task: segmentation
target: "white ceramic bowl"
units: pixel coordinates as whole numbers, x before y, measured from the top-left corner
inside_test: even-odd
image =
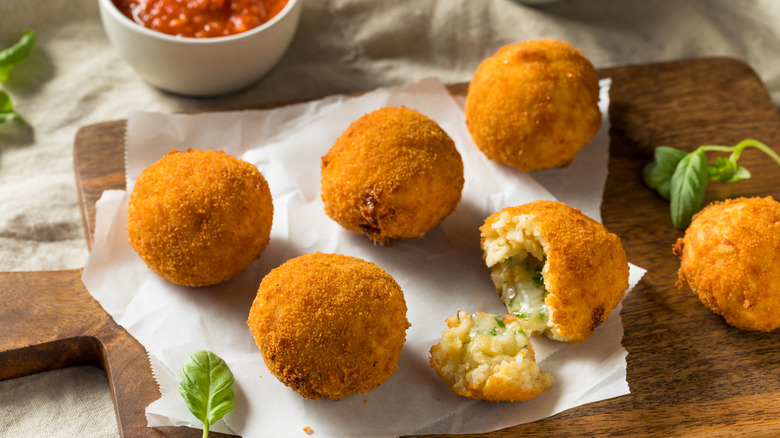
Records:
[[[210,96],[228,93],[248,86],[268,72],[279,60],[287,49],[295,33],[299,20],[302,0],[289,0],[287,4],[275,17],[260,26],[235,35],[209,38],[185,38],[168,35],[139,25],[121,13],[111,0],[98,0],[102,22],[109,39],[122,57],[147,82],[162,89],[178,94],[194,96]]]

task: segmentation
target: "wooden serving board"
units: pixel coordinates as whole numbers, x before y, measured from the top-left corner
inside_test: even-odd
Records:
[[[678,263],[670,247],[682,233],[671,226],[668,203],[644,186],[641,175],[656,146],[667,145],[690,150],[701,144],[733,144],[750,137],[764,141],[780,153],[780,117],[762,83],[750,68],[738,60],[715,58],[602,69],[599,76],[612,78],[610,114],[611,128],[609,171],[602,210],[604,224],[621,238],[630,262],[649,270],[640,283],[625,299],[622,312],[630,394],[568,410],[547,419],[477,436],[502,437],[529,435],[561,436],[632,435],[723,435],[780,436],[780,351],[778,333],[754,333],[735,329],[704,307],[691,292],[675,288]],[[79,271],[0,273],[3,304],[0,310],[0,380],[67,366],[89,364],[105,369],[115,403],[120,432],[126,437],[199,436],[200,431],[183,427],[147,428],[143,409],[159,396],[142,346],[108,316],[81,284]],[[92,243],[95,213],[94,205],[104,189],[124,189],[123,144],[126,121],[119,120],[83,127],[75,137],[75,168],[88,245]],[[752,179],[728,185],[710,184],[705,202],[739,196],[772,196],[780,200],[780,167],[758,152],[747,151],[740,162],[753,173]],[[449,86],[453,94],[465,95],[467,83]]]

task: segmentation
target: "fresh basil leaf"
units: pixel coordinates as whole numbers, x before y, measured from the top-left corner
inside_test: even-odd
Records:
[[[670,194],[670,206],[672,222],[679,229],[684,229],[689,225],[692,217],[699,209],[703,201],[706,188],[709,181],[709,174],[704,151],[698,149],[686,155],[679,163],[671,179]]]
[[[709,181],[719,181],[722,183],[729,183],[750,178],[751,174],[747,169],[737,164],[736,159],[732,158],[727,159],[724,157],[720,156],[716,158],[715,163],[708,165]]]
[[[718,156],[714,163],[708,165],[708,173],[710,181],[718,181],[725,182],[731,179],[734,174],[735,174],[737,166],[735,162],[725,158],[726,157]]]
[[[752,176],[750,172],[747,168],[737,165],[733,176],[729,180],[723,182],[729,183],[738,181],[748,179]]]
[[[188,408],[204,425],[203,437],[207,437],[210,426],[220,419],[234,407],[235,399],[233,388],[234,377],[224,360],[210,351],[201,350],[188,358],[182,365],[179,383],[179,390]]]
[[[36,45],[37,39],[35,32],[31,30],[26,30],[21,38],[17,43],[1,51],[0,52],[0,82],[4,82],[8,80],[9,73],[13,67],[26,59],[33,51]]]
[[[651,188],[655,190],[666,200],[670,200],[670,182],[673,174],[678,164],[686,154],[684,151],[670,147],[664,146],[658,146],[654,152],[654,161],[645,166],[643,173],[645,183]]]
[[[0,89],[0,124],[14,119],[23,120],[19,114],[14,111],[12,103],[10,98],[6,92]]]

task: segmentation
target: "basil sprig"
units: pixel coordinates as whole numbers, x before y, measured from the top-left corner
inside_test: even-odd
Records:
[[[666,146],[657,147],[654,152],[654,161],[646,165],[643,172],[643,177],[647,186],[657,191],[662,197],[670,202],[670,210],[672,221],[675,227],[683,229],[689,225],[694,214],[700,210],[708,182],[715,181],[729,183],[750,178],[751,174],[747,169],[736,164],[744,149],[751,147],[757,148],[769,156],[780,166],[780,157],[765,144],[755,139],[746,139],[734,146],[704,145],[689,153]],[[714,163],[706,163],[706,151],[731,153],[729,157],[718,156]]]
[[[31,30],[26,30],[18,42],[0,52],[0,82],[7,82],[12,68],[26,59],[33,51],[36,45],[37,39],[35,32]],[[15,119],[25,122],[24,120],[14,109],[9,95],[4,91],[0,89],[0,124]]]
[[[13,109],[13,105],[11,100],[6,91],[0,90],[0,123],[2,123],[14,119],[18,119],[22,120],[22,117]]]
[[[37,39],[35,32],[31,30],[26,30],[18,42],[0,52],[0,82],[4,82],[8,80],[10,72],[12,68],[26,59],[33,51],[36,45]]]
[[[684,151],[670,147],[664,146],[658,146],[654,152],[654,161],[645,166],[643,175],[645,181],[648,186],[654,189],[666,200],[670,201],[670,193],[671,179],[679,162],[687,155]]]
[[[179,383],[179,390],[189,410],[204,424],[203,437],[207,438],[210,427],[227,413],[232,410],[235,404],[235,396],[233,390],[234,377],[225,361],[211,351],[201,350],[188,358],[182,365]]]

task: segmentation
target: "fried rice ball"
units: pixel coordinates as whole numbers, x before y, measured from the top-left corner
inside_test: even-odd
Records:
[[[518,206],[505,208],[488,217],[480,229],[483,254],[496,290],[509,312],[517,316],[526,331],[533,335],[542,334],[552,339],[573,344],[586,340],[600,324],[604,322],[622,298],[628,286],[629,269],[626,255],[618,237],[610,232],[601,224],[589,218],[579,210],[555,201],[536,201]]]
[[[768,332],[780,327],[780,204],[771,197],[761,197],[732,199],[710,204],[695,215],[683,238],[679,239],[673,247],[674,253],[681,258],[681,266],[678,272],[678,288],[688,286],[708,308],[725,319],[728,324],[741,329]]]
[[[598,106],[599,93],[598,76],[593,66],[581,51],[562,41],[546,39],[525,41],[504,46],[479,65],[468,88],[465,106],[466,124],[476,145],[489,159],[527,171],[565,166],[594,138],[601,124],[601,115]]]
[[[540,371],[529,339],[518,318],[513,315],[501,315],[477,311],[473,315],[461,310],[455,315],[447,318],[448,329],[443,332],[441,341],[430,349],[430,363],[439,376],[443,378],[453,392],[466,397],[491,401],[524,401],[535,397],[552,386],[553,378],[551,374]]]
[[[406,317],[407,308],[401,288],[389,274],[375,264],[350,256],[321,253],[317,252],[291,259],[273,270],[263,278],[252,306],[247,323],[268,368],[280,381],[308,399],[327,398],[337,400],[354,393],[367,393],[380,385],[396,371],[409,323]]]
[[[272,196],[265,178],[254,165],[219,151],[190,149],[186,152],[172,151],[143,170],[135,184],[130,197],[127,228],[130,244],[150,269],[169,282],[192,287],[214,285],[238,275],[260,256],[269,242],[273,216]]]
[[[364,234],[375,243],[391,245],[391,239],[411,239],[420,237],[444,220],[459,203],[464,183],[463,163],[452,139],[433,120],[414,110],[404,107],[386,107],[364,115],[350,125],[321,160],[321,195],[327,215],[347,230]]]

